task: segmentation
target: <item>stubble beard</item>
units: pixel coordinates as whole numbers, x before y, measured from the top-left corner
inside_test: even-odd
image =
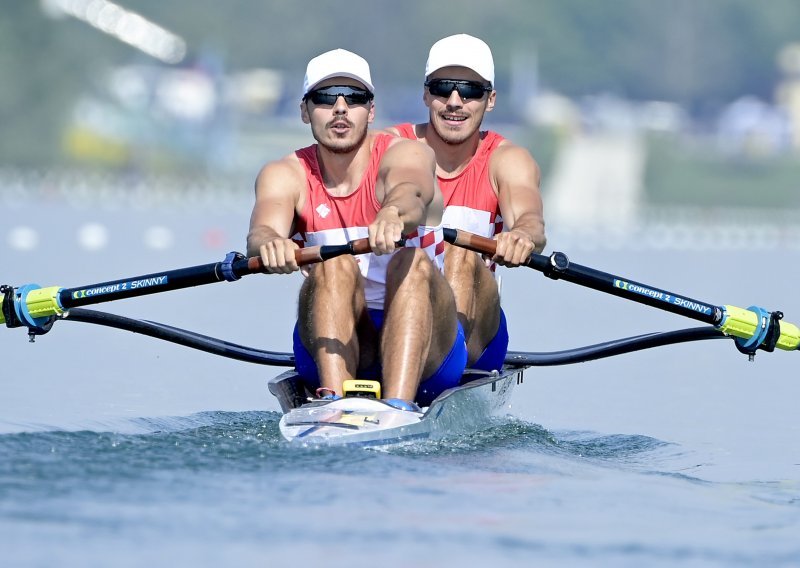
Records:
[[[314,133],[315,140],[323,147],[327,150],[335,154],[346,154],[354,152],[360,148],[367,136],[368,132],[368,125],[366,124],[356,133],[356,139],[351,142],[345,139],[336,139],[332,142],[325,140],[321,140],[321,137]]]
[[[452,130],[442,125],[438,120],[442,118],[437,114],[430,112],[429,122],[437,135],[445,144],[454,146],[462,144],[468,140],[479,130],[481,121],[477,121],[477,126],[466,130]]]

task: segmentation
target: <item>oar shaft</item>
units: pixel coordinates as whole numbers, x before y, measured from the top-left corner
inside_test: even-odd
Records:
[[[267,272],[260,257],[247,258],[232,252],[225,261],[149,274],[71,288],[50,287],[44,288],[31,284],[20,287],[10,294],[0,296],[0,324],[6,323],[11,326],[24,325],[35,328],[44,324],[47,318],[64,313],[67,309],[224,281],[236,280],[246,275]],[[368,239],[364,238],[340,245],[327,245],[303,248],[296,250],[296,261],[301,266],[319,262],[345,254],[363,254],[371,251]]]
[[[571,263],[563,253],[556,252],[550,257],[538,254],[532,254],[525,265],[555,279],[560,279],[671,312],[717,326],[722,318],[721,308],[692,299],[580,265]],[[444,229],[445,240],[457,246],[490,256],[496,254],[496,241],[491,239],[456,229]]]
[[[65,288],[60,290],[58,295],[60,306],[64,309],[90,305],[110,301],[213,283],[224,280],[221,270],[221,262],[155,273],[72,288]]]
[[[560,279],[696,320],[713,325],[726,334],[746,340],[745,349],[753,349],[762,346],[770,350],[774,347],[786,350],[800,349],[800,328],[788,322],[778,321],[782,315],[776,317],[758,308],[743,309],[728,305],[718,306],[587,267],[571,263],[564,253],[556,252],[548,256],[532,254],[525,265],[553,279]],[[491,239],[456,229],[444,229],[444,238],[448,243],[492,257],[496,252],[496,242]],[[770,326],[775,326],[778,330],[773,343],[769,338]]]
[[[547,264],[549,269],[542,270],[548,277],[564,280],[613,295],[716,326],[720,324],[723,318],[722,308],[651,286],[637,282],[577,264],[569,263],[567,268],[562,270],[553,266],[558,260],[550,262],[553,257],[542,257],[548,260]],[[540,258],[537,264],[541,264]]]

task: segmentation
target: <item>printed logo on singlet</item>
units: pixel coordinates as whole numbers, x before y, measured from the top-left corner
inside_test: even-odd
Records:
[[[329,207],[325,204],[324,203],[319,205],[316,209],[317,212],[322,219],[326,218],[327,216],[331,211]]]

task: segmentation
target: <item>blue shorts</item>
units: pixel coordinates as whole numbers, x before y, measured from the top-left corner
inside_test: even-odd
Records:
[[[428,406],[439,394],[448,389],[459,385],[467,362],[467,354],[465,338],[462,326],[458,323],[456,338],[450,351],[446,356],[438,369],[430,376],[422,380],[417,391],[416,402],[421,406]],[[315,361],[300,339],[298,326],[296,323],[293,333],[293,350],[295,358],[295,369],[303,378],[312,391],[320,385],[319,376]],[[359,378],[370,380],[380,380],[381,372],[381,363],[377,362],[367,369],[359,371]],[[383,310],[368,309],[369,316],[378,331],[382,328],[384,316]]]
[[[470,368],[488,371],[498,370],[502,369],[508,350],[509,339],[506,316],[501,308],[500,313],[500,321],[497,333],[484,350],[478,359]]]

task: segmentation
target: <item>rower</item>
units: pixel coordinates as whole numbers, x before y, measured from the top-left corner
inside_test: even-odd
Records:
[[[445,275],[455,293],[458,315],[466,334],[469,356],[468,367],[489,371],[502,369],[509,341],[505,315],[501,309],[498,285],[493,275],[495,264],[516,268],[524,263],[533,252],[540,253],[545,245],[542,199],[539,192],[540,172],[538,165],[527,150],[513,144],[495,132],[479,130],[485,114],[493,110],[497,94],[494,88],[494,64],[490,47],[480,39],[464,34],[458,34],[439,40],[431,47],[426,65],[423,99],[429,111],[429,121],[421,124],[400,124],[388,130],[405,138],[423,141],[435,151],[438,183],[443,193],[445,209],[443,220],[445,226],[468,231],[496,240],[496,251],[487,266],[479,254],[448,245],[445,257]]]
[[[456,315],[455,298],[443,275],[442,197],[435,180],[435,157],[425,144],[369,130],[375,115],[374,90],[367,61],[352,52],[337,49],[313,58],[307,66],[300,109],[302,122],[309,124],[316,143],[263,166],[255,182],[255,200],[247,242],[249,255],[260,256],[267,273],[290,273],[300,269],[294,255],[298,247],[345,243],[353,238],[368,237],[372,252],[355,257],[341,256],[304,269],[305,280],[301,288],[293,345],[296,367],[312,390],[319,388],[319,395],[335,398],[342,395],[344,382],[350,379],[380,379],[385,400],[398,407],[413,410],[432,401],[441,391],[459,384],[467,359],[464,335]]]

